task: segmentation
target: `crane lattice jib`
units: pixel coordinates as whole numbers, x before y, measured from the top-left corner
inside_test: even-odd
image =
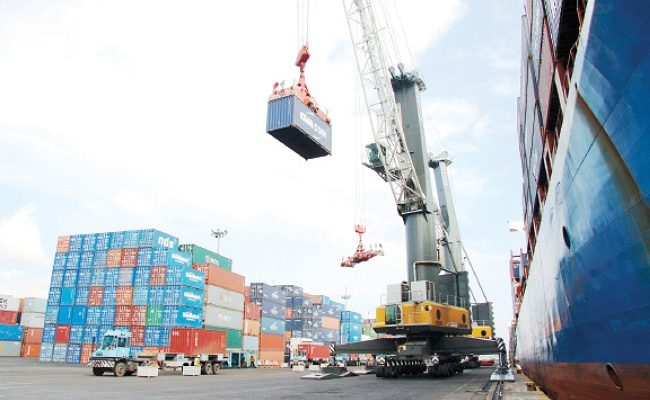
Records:
[[[377,153],[383,167],[375,170],[390,185],[400,214],[424,211],[426,202],[412,159],[408,150],[401,122],[401,116],[392,90],[391,77],[377,27],[375,18],[369,0],[343,0],[354,51],[372,129],[377,148]]]

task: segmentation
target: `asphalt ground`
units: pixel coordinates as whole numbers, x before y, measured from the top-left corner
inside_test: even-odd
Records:
[[[199,399],[368,399],[376,400],[421,399],[459,399],[484,400],[491,386],[486,385],[494,368],[486,367],[470,370],[450,378],[433,378],[425,376],[411,376],[394,379],[377,378],[371,375],[317,381],[301,379],[306,373],[293,372],[288,369],[225,369],[215,376],[182,376],[180,372],[166,371],[154,378],[130,377],[117,378],[111,375],[97,377],[93,375],[90,368],[82,366],[39,362],[35,359],[0,357],[0,399],[93,399],[174,399],[178,400]]]

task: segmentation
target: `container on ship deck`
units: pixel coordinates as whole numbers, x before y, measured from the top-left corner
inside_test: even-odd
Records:
[[[186,356],[204,354],[226,354],[226,332],[222,331],[198,329],[175,328],[171,330],[170,343],[170,352],[177,353],[184,353]]]
[[[267,111],[267,123],[266,130],[272,136],[306,160],[331,155],[332,141],[331,125],[320,118],[313,110],[308,107],[294,95],[290,95],[269,100]]]

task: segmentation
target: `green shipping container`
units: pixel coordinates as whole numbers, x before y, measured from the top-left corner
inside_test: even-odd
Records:
[[[233,329],[217,327],[209,326],[205,326],[205,329],[210,330],[226,331],[226,347],[229,349],[242,349],[242,331]]]
[[[193,264],[199,264],[210,263],[227,270],[231,272],[232,266],[232,260],[214,252],[193,244],[183,244],[179,246],[179,251],[186,253],[191,255]]]
[[[157,305],[151,305],[147,307],[146,322],[146,326],[158,326],[162,325],[163,315],[163,306]]]

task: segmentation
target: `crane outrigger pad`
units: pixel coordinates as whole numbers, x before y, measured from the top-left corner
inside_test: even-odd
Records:
[[[392,338],[385,338],[338,345],[334,346],[337,354],[350,354],[354,353],[371,354],[399,354],[399,346],[409,341],[420,340],[429,341],[428,349],[431,354],[452,352],[477,355],[496,354],[499,352],[496,340],[475,338],[463,336],[431,336],[433,337],[413,338],[402,337]]]
[[[308,107],[295,95],[269,99],[268,103],[267,122],[267,132],[306,160],[331,155],[332,141],[332,133],[331,126],[320,118],[313,110]]]

